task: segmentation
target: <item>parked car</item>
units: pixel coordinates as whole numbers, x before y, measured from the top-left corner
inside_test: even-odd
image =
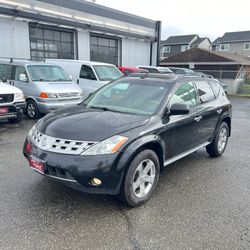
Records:
[[[196,72],[190,69],[186,68],[173,67],[169,67],[169,68],[172,72],[176,74],[189,75],[197,75]]]
[[[138,66],[138,68],[147,70],[150,73],[154,73],[169,74],[173,74],[173,72],[167,67],[162,67],[146,66]]]
[[[109,82],[117,79],[123,76],[119,69],[114,65],[100,62],[82,61],[75,60],[53,59],[46,59],[46,62],[54,63],[62,67],[68,74],[72,76],[73,81],[75,81],[83,90],[86,95],[90,94]]]
[[[145,73],[149,72],[147,70],[134,67],[124,67],[120,66],[118,67],[121,72],[125,75],[128,75],[132,73]]]
[[[23,93],[20,89],[17,88],[4,83],[3,83],[0,78],[0,119],[7,119],[12,123],[17,123],[22,121],[24,109],[25,109],[25,101]]]
[[[212,79],[208,80],[200,77],[188,77],[159,74],[132,74],[127,77],[122,78],[106,85],[91,95],[81,104],[49,114],[40,120],[30,131],[25,141],[23,151],[32,169],[45,176],[59,180],[65,184],[76,189],[91,193],[119,195],[121,199],[131,206],[138,206],[148,200],[155,190],[161,172],[164,167],[206,146],[208,154],[215,157],[221,156],[226,148],[228,138],[231,134],[231,105],[219,83]]]
[[[84,94],[80,87],[72,81],[65,71],[59,66],[51,64],[31,62],[29,61],[0,61],[0,77],[7,83],[17,87],[22,90],[25,96],[26,104],[26,112],[29,118],[35,119],[39,118],[41,114],[46,114],[59,108],[82,102]]]

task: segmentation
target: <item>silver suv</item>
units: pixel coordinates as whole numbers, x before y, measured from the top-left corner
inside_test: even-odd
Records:
[[[22,90],[25,96],[26,104],[26,112],[29,118],[35,119],[39,118],[41,114],[45,114],[53,111],[59,108],[74,104],[80,103],[83,99],[84,93],[78,85],[72,81],[65,71],[59,66],[51,64],[26,61],[15,61],[11,60],[9,61],[0,61],[0,77],[4,82],[17,87]]]

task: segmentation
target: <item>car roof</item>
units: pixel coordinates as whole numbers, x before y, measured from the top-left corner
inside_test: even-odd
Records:
[[[67,59],[46,59],[46,61],[57,62],[55,61],[62,62],[72,62],[85,64],[94,65],[103,65],[112,66],[116,66],[113,64],[105,63],[101,62],[93,61],[75,60]]]
[[[23,60],[16,60],[12,61],[8,60],[0,60],[0,64],[4,64],[18,66],[36,65],[51,65],[55,66],[55,64],[51,63],[39,62],[35,61]]]

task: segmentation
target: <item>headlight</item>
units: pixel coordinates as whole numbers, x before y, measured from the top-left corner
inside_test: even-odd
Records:
[[[84,97],[85,95],[83,91],[81,92],[79,92],[79,97]]]
[[[57,94],[55,93],[53,93],[41,92],[40,95],[41,98],[57,98]]]
[[[15,94],[15,101],[24,101],[24,97],[23,93],[19,93]]]
[[[96,144],[85,151],[80,155],[96,155],[111,154],[116,153],[125,143],[128,139],[127,137],[117,135],[103,141]]]

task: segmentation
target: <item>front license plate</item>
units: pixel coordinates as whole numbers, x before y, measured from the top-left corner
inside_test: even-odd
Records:
[[[8,113],[8,107],[0,107],[0,114],[3,114]]]
[[[29,160],[30,167],[34,169],[35,170],[36,170],[41,173],[44,174],[45,170],[45,162],[42,161],[38,159],[34,159],[33,157],[30,157]]]

